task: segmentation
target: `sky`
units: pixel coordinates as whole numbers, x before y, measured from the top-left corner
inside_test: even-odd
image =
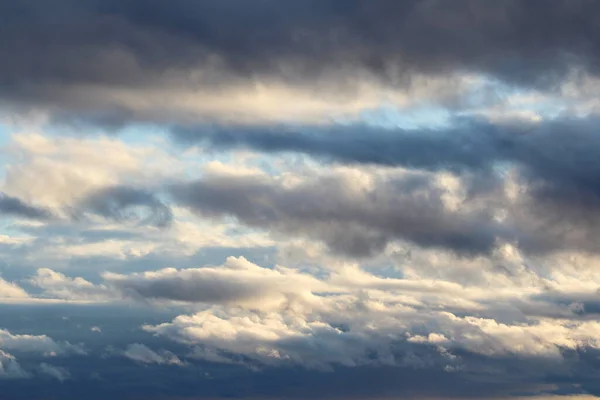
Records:
[[[600,400],[600,99],[600,2],[592,0],[55,0],[0,0],[0,400],[158,400],[243,399]]]

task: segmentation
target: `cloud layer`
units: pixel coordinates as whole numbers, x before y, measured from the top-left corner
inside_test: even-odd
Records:
[[[598,2],[586,0],[454,0],[313,0],[297,1],[255,0],[141,1],[94,0],[0,1],[0,396],[4,400],[70,399],[327,398],[501,399],[600,396],[599,254],[600,176],[598,125],[600,91]]]

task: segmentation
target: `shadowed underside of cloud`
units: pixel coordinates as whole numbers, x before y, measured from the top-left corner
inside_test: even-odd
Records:
[[[90,83],[137,85],[150,83],[152,75],[173,69],[195,68],[199,65],[223,67],[241,77],[257,77],[274,74],[281,78],[301,78],[336,71],[364,69],[383,78],[394,79],[416,70],[440,72],[463,68],[494,74],[514,81],[548,83],[566,73],[571,61],[597,73],[598,62],[594,41],[600,27],[593,16],[600,10],[595,2],[579,0],[521,1],[503,0],[494,3],[465,0],[451,2],[403,0],[399,1],[333,0],[282,3],[275,0],[252,2],[202,0],[191,3],[179,0],[168,4],[158,1],[134,1],[130,2],[89,0],[77,2],[62,0],[52,6],[32,1],[21,2],[17,5],[3,0],[0,14],[5,33],[0,49],[5,60],[2,69],[4,93],[27,94],[28,82],[39,84]]]
[[[489,254],[502,243],[515,243],[526,252],[543,253],[565,250],[598,251],[595,236],[596,206],[574,203],[569,207],[563,206],[572,200],[557,201],[555,196],[542,197],[534,190],[530,193],[524,192],[514,199],[507,192],[507,182],[490,175],[484,179],[467,175],[456,190],[445,184],[437,175],[410,172],[399,174],[363,174],[355,173],[333,173],[304,179],[296,184],[285,184],[280,178],[265,176],[239,176],[208,174],[201,180],[173,185],[171,191],[175,201],[207,217],[232,216],[246,225],[297,235],[302,235],[323,240],[333,251],[354,256],[366,256],[380,253],[391,241],[404,240],[426,247],[450,249],[464,255],[476,255]]]
[[[0,43],[0,58],[5,60],[0,68],[0,98],[12,106],[41,106],[59,118],[87,119],[97,124],[113,126],[138,118],[154,120],[161,107],[144,112],[146,94],[193,88],[213,94],[224,88],[251,87],[254,82],[280,83],[339,98],[357,91],[359,86],[375,82],[389,87],[404,88],[412,86],[414,74],[437,76],[465,72],[498,78],[502,81],[552,90],[576,69],[595,76],[600,70],[596,46],[600,27],[594,17],[600,10],[597,2],[581,0],[520,1],[506,0],[491,2],[464,0],[450,2],[405,0],[367,1],[312,0],[300,2],[215,0],[162,2],[158,1],[61,0],[50,5],[34,1],[12,2],[4,0],[0,4],[0,22],[4,33]],[[162,122],[177,122],[165,117]]]
[[[50,210],[30,205],[18,198],[10,196],[0,192],[0,213],[12,216],[41,220],[49,220],[55,218]]]
[[[373,254],[382,250],[390,240],[405,239],[429,247],[448,247],[460,252],[476,254],[491,251],[497,236],[502,236],[505,228],[494,221],[487,210],[469,210],[454,213],[446,211],[442,196],[445,190],[437,185],[434,179],[426,175],[408,173],[404,176],[376,178],[370,183],[361,182],[360,175],[336,174],[309,179],[295,186],[285,186],[276,178],[264,176],[253,177],[213,175],[197,181],[173,186],[172,193],[177,202],[208,217],[234,216],[242,222],[254,227],[273,229],[290,234],[301,234],[321,239],[336,251],[357,256]]]
[[[258,306],[264,309],[279,308],[290,299],[309,295],[310,290],[325,290],[326,286],[311,275],[303,274],[284,268],[280,268],[273,270],[261,268],[243,258],[230,257],[223,266],[183,270],[169,269],[130,275],[122,275],[111,273],[104,274],[104,279],[109,283],[125,293],[141,298],[171,300],[212,304],[231,304],[253,306]]]
[[[158,227],[165,227],[171,224],[173,217],[171,209],[159,199],[155,194],[150,191],[138,188],[126,186],[118,186],[104,188],[93,192],[84,199],[78,203],[78,207],[83,213],[88,212],[110,219],[122,222],[135,222],[142,225],[154,225]],[[136,208],[142,208],[137,213]]]
[[[599,121],[595,118],[571,118],[551,120],[539,123],[494,124],[473,119],[460,118],[454,120],[448,127],[433,129],[411,129],[379,128],[363,125],[340,125],[327,127],[309,126],[296,128],[280,126],[246,127],[242,126],[190,127],[174,128],[173,133],[176,138],[186,143],[206,143],[219,149],[242,148],[271,153],[294,152],[346,163],[360,163],[408,167],[435,171],[444,170],[455,172],[473,171],[484,174],[500,164],[514,164],[523,168],[526,177],[536,183],[541,183],[548,195],[551,191],[565,201],[572,192],[588,193],[595,203],[600,204],[600,188],[595,180],[600,173],[600,164],[597,155],[600,150],[600,137],[596,134]]]

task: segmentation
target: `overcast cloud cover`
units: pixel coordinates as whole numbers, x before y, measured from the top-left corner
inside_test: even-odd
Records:
[[[600,399],[600,171],[600,1],[590,0],[129,0],[0,0],[0,400],[110,399],[191,400],[220,398],[287,399]]]

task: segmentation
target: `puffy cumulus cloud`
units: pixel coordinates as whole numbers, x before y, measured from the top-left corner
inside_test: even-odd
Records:
[[[309,368],[329,369],[335,366],[357,367],[363,365],[383,365],[452,370],[473,370],[477,355],[487,357],[492,364],[494,358],[538,359],[556,368],[569,361],[562,357],[564,351],[577,351],[584,348],[598,350],[596,336],[600,326],[595,322],[574,322],[553,320],[523,323],[503,324],[491,319],[457,316],[448,312],[411,308],[387,299],[374,298],[336,299],[329,302],[328,307],[310,314],[242,312],[231,309],[211,309],[191,315],[181,315],[171,322],[153,326],[144,326],[146,330],[186,344],[201,346],[193,355],[210,361],[235,362],[241,356],[246,358],[248,364],[257,363],[261,366],[288,365],[299,365]]]
[[[8,330],[0,329],[0,348],[11,351],[16,351],[30,353],[37,353],[46,356],[83,355],[88,354],[82,344],[72,344],[68,342],[57,342],[45,335],[12,334]]]
[[[440,368],[449,371],[476,371],[480,360],[500,365],[508,358],[547,365],[539,373],[566,368],[572,361],[568,353],[597,352],[600,348],[597,338],[600,326],[595,319],[582,318],[578,308],[558,307],[553,299],[544,297],[552,287],[560,288],[568,280],[559,270],[537,271],[519,271],[513,254],[505,254],[503,260],[507,272],[514,268],[515,272],[506,276],[482,260],[472,268],[488,270],[483,275],[490,280],[487,287],[477,280],[460,283],[461,276],[435,277],[425,271],[420,276],[397,278],[376,276],[352,265],[326,273],[321,279],[321,287],[312,287],[310,306],[296,296],[283,306],[275,309],[239,307],[234,303],[209,307],[191,315],[182,315],[167,323],[145,326],[144,330],[196,347],[192,356],[206,361],[261,366],[301,365],[309,368],[328,369],[338,366],[350,367],[383,365],[416,368]],[[206,303],[207,299],[200,296],[196,301]],[[220,299],[212,299],[214,304],[225,303]]]
[[[47,375],[54,379],[59,380],[57,381],[63,382],[71,377],[71,376],[68,370],[62,367],[55,366],[45,363],[41,363],[39,369],[40,373]]]
[[[373,274],[352,263],[344,262],[328,270],[311,270],[319,284],[277,280],[281,266],[272,270],[261,268],[240,259],[229,259],[222,267],[207,267],[196,270],[173,270],[119,277],[145,297],[184,300],[203,304],[201,310],[193,314],[180,316],[167,323],[143,326],[146,331],[193,347],[190,358],[220,363],[245,365],[252,368],[293,366],[297,365],[320,370],[331,370],[340,367],[388,366],[471,374],[477,371],[491,378],[513,365],[532,380],[555,373],[590,368],[583,354],[598,354],[600,344],[597,339],[600,327],[595,318],[587,318],[581,309],[570,304],[593,298],[600,283],[600,278],[593,268],[594,258],[589,258],[585,267],[563,255],[555,264],[536,264],[536,260],[527,260],[514,248],[507,246],[493,257],[468,260],[437,252],[416,251],[401,269],[405,276],[401,278]],[[289,297],[285,303],[272,307],[263,299],[271,296],[270,276],[282,292],[293,288],[306,291],[306,295]],[[259,288],[264,297],[250,303],[232,294],[235,287],[240,296],[247,294],[246,287],[239,287],[238,279],[253,288],[254,275],[261,272],[266,283]],[[220,268],[224,280],[217,286],[224,296],[213,296],[210,289]],[[561,306],[561,296],[566,296],[570,303]],[[196,282],[205,280],[206,288]],[[235,271],[239,278],[229,275]]]
[[[23,289],[14,283],[6,281],[0,277],[0,299],[25,299],[29,297],[28,293]]]
[[[154,351],[142,344],[138,343],[128,345],[123,355],[128,358],[139,363],[145,364],[172,365],[185,365],[175,354],[165,350],[161,351],[160,354]]]
[[[31,377],[31,375],[21,368],[15,357],[1,350],[0,351],[0,379],[22,379]]]
[[[139,185],[153,183],[167,176],[174,176],[183,171],[187,161],[186,157],[174,157],[165,150],[150,143],[140,144],[129,144],[120,139],[101,136],[71,137],[53,136],[27,131],[15,131],[5,149],[6,158],[10,161],[6,164],[2,188],[6,195],[17,198],[26,203],[54,210],[63,218],[69,217],[87,204],[87,211],[106,217],[117,218],[110,211],[111,202],[129,206],[144,206],[154,210],[154,205],[165,211],[156,203],[139,204],[139,198],[132,189],[126,193],[118,191],[120,184],[135,182]]]
[[[103,285],[96,285],[80,277],[72,278],[68,277],[63,274],[47,268],[42,268],[37,270],[36,275],[30,278],[30,283],[43,290],[40,296],[51,299],[75,300],[92,301],[104,301],[117,298],[116,293],[112,291],[107,287]]]
[[[416,248],[393,277],[374,265],[368,268],[347,260],[325,269],[262,268],[242,258],[230,258],[222,265],[188,269],[170,269],[131,274],[105,274],[106,287],[115,286],[122,292],[136,298],[185,301],[196,313],[180,315],[169,322],[143,326],[146,331],[188,346],[185,363],[206,362],[227,364],[229,369],[243,366],[262,371],[298,366],[318,371],[337,371],[341,368],[397,368],[414,372],[454,374],[470,381],[476,375],[487,380],[521,379],[527,382],[538,382],[552,376],[576,372],[585,375],[594,364],[594,354],[600,354],[599,326],[595,318],[587,318],[580,308],[564,304],[563,296],[574,303],[592,299],[600,282],[600,278],[593,268],[594,256],[586,260],[585,266],[563,254],[556,262],[537,265],[534,260],[528,260],[515,248],[507,245],[492,257],[465,259],[452,254]],[[178,365],[184,353],[152,350],[149,343],[140,341],[114,354],[130,358],[141,364]],[[388,248],[389,263],[396,252]],[[80,281],[62,276],[60,281]],[[87,284],[81,284],[82,290],[90,290]]]
[[[127,295],[149,299],[168,300],[212,304],[227,304],[260,309],[277,309],[284,308],[291,303],[298,304],[305,302],[308,307],[313,299],[312,292],[328,290],[328,286],[313,276],[280,266],[271,269],[258,266],[243,258],[230,257],[222,266],[218,266],[179,270],[172,268],[138,274],[122,275],[111,273],[104,274],[104,279]]]

